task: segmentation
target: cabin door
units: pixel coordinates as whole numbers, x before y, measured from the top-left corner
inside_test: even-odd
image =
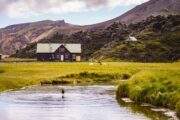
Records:
[[[64,61],[64,55],[61,55],[61,61]]]

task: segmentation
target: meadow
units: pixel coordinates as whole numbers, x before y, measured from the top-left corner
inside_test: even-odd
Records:
[[[32,85],[36,84],[40,84],[40,81],[47,80],[52,80],[57,79],[62,76],[67,76],[73,74],[78,74],[82,72],[86,72],[102,74],[120,74],[122,73],[133,74],[144,68],[144,64],[137,64],[136,68],[133,68],[134,64],[130,63],[108,63],[105,65],[93,64],[95,65],[88,65],[90,64],[85,62],[79,63],[68,63],[48,62],[38,62],[33,62],[31,63],[1,63],[0,66],[0,91],[1,91],[9,89],[20,88],[24,86]]]
[[[33,62],[31,63],[0,63],[0,91],[4,91],[4,90],[20,88],[25,86],[34,85],[38,85],[42,81],[62,80],[67,80],[71,83],[74,83],[70,81],[76,79],[76,83],[89,84],[112,84],[119,85],[117,92],[117,96],[122,97],[129,97],[138,103],[142,103],[144,102],[152,104],[157,106],[161,106],[169,108],[177,111],[178,115],[180,114],[180,62],[172,63],[141,63],[119,62],[108,62],[105,64],[101,65],[97,63],[91,66],[88,62],[70,63],[46,62]],[[121,82],[120,80],[125,80],[125,82]]]

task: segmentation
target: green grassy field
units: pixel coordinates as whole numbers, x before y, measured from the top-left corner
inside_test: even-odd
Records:
[[[83,83],[85,84],[89,82],[92,83],[92,79],[94,84],[98,84],[99,82],[105,84],[121,84],[118,90],[117,95],[123,97],[129,97],[137,102],[147,102],[159,106],[167,107],[172,109],[176,109],[177,112],[180,111],[180,67],[180,62],[174,63],[137,63],[115,62],[109,62],[105,64],[107,65],[102,65],[98,64],[90,65],[86,62],[78,63],[69,63],[47,62],[41,63],[35,62],[31,63],[0,63],[0,92],[8,89],[12,89],[19,88],[30,85],[40,84],[40,81],[45,80],[73,79],[75,79],[80,82],[87,81]],[[122,83],[118,80],[123,79],[129,79],[127,81]],[[114,80],[116,82],[109,82],[108,79]]]
[[[78,74],[82,72],[96,73],[99,74],[118,74],[122,75],[127,74],[131,76],[137,75],[146,72],[155,72],[159,73],[165,72],[169,74],[177,73],[178,76],[180,72],[180,63],[145,63],[134,63],[116,62],[112,62],[108,63],[105,65],[100,65],[96,63],[96,64],[92,65],[92,66],[85,62],[83,63],[67,63],[49,62],[41,63],[35,62],[33,63],[1,63],[0,66],[0,91],[4,90],[9,89],[17,88],[29,85],[38,84],[43,80],[49,80],[56,79],[59,77],[68,75],[73,74]]]
[[[87,63],[57,63],[59,62],[51,63],[46,62],[44,63],[1,63],[0,66],[0,91],[6,90],[9,89],[18,88],[29,85],[38,84],[43,80],[50,80],[55,79],[61,76],[65,76],[69,74],[77,74],[81,72],[89,72],[105,74],[109,74],[124,73],[133,74],[137,72],[145,67],[144,64],[137,64],[136,63],[136,67],[137,68],[133,67],[135,64],[133,63],[107,63],[107,65],[102,65],[96,64],[92,66],[91,66]]]

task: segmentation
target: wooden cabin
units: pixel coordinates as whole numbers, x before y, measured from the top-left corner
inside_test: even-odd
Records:
[[[66,62],[81,61],[81,44],[66,44],[50,43],[38,43],[37,46],[37,60],[40,61],[55,61]]]

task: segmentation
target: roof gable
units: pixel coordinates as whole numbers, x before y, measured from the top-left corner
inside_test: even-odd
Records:
[[[55,52],[59,52],[61,48],[62,48],[66,49],[64,50],[71,53],[62,43],[58,48],[58,50],[57,48]]]
[[[81,44],[63,44],[49,43],[39,43],[37,44],[37,48],[36,52],[39,53],[53,53],[62,45],[71,53],[81,53]]]

